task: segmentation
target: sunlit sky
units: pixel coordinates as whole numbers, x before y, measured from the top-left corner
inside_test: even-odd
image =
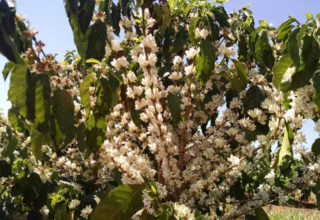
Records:
[[[31,28],[37,29],[39,33],[36,38],[42,41],[47,45],[44,49],[46,53],[58,54],[57,60],[61,60],[66,50],[75,49],[71,30],[64,9],[63,0],[16,0],[17,6],[17,13],[25,16],[30,22]],[[226,9],[229,14],[233,9],[237,10],[246,5],[251,4],[250,8],[256,21],[265,20],[271,23],[275,26],[278,26],[287,19],[289,15],[294,17],[301,22],[305,22],[305,13],[310,13],[315,16],[320,10],[320,0],[237,0],[230,0],[224,4]],[[10,107],[10,104],[7,100],[8,81],[4,82],[2,75],[0,78],[0,107],[5,114]],[[314,139],[319,136],[314,131],[313,122],[307,121],[303,127],[303,131],[306,135],[308,147],[312,144]],[[6,60],[1,54],[0,57],[0,70],[1,72],[6,61]]]

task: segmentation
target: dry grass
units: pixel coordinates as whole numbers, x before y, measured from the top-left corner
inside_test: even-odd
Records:
[[[271,220],[320,220],[320,211],[319,211],[315,209],[293,208],[289,207],[275,206],[270,205],[265,207],[264,208],[268,215]]]

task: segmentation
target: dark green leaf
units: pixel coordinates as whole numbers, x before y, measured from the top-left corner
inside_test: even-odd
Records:
[[[260,207],[261,208],[257,208],[255,211],[256,219],[259,220],[269,220],[269,218],[267,214],[264,210],[264,209]]]
[[[183,50],[185,44],[186,44],[188,37],[188,32],[181,26],[179,26],[178,31],[175,35],[173,44],[172,45],[172,50],[174,53],[178,53]]]
[[[312,145],[312,149],[311,147],[313,153],[314,153],[315,156],[318,156],[320,153],[320,138],[317,138]]]
[[[80,93],[81,103],[85,109],[86,111],[86,115],[89,116],[90,112],[90,93],[89,89],[93,75],[94,74],[88,74],[83,80],[80,86]]]
[[[266,98],[266,94],[263,88],[259,85],[254,85],[250,87],[246,93],[245,97],[244,97],[243,101],[245,112],[246,112],[251,109],[258,108],[260,108],[261,104],[265,99]]]
[[[230,26],[228,20],[228,15],[225,10],[224,7],[220,6],[217,6],[213,8],[212,12],[214,13],[215,17],[215,18],[218,22],[221,27],[228,27]]]
[[[79,16],[79,22],[80,28],[83,34],[85,34],[90,24],[91,20],[93,16],[93,13],[95,5],[95,1],[93,0],[81,0],[80,2],[79,9],[79,13],[78,18]]]
[[[287,70],[287,69],[291,67],[292,63],[292,59],[291,59],[289,54],[286,54],[280,59],[278,63],[275,64],[272,70],[273,72],[273,76],[272,81],[275,88],[280,89],[281,85],[281,81],[283,77],[283,76]]]
[[[274,59],[273,52],[271,47],[269,44],[269,39],[268,35],[266,31],[262,31],[261,35],[257,40],[255,46],[255,51],[256,57],[259,63],[264,66],[268,67],[270,69],[273,67],[275,59],[274,61]]]
[[[122,185],[113,190],[104,198],[101,201],[92,213],[91,220],[105,220],[106,218],[109,220],[118,220],[131,219],[132,215],[134,214],[143,207],[142,196],[142,190],[145,188],[145,184],[137,185],[129,185],[125,184],[127,185]]]
[[[13,107],[8,110],[8,119],[10,123],[11,126],[16,130],[20,132],[24,133],[25,129],[25,121],[21,118],[17,109]]]
[[[207,38],[206,40],[202,40],[201,43],[200,48],[200,52],[196,60],[197,62],[196,66],[197,74],[196,78],[203,84],[207,82],[212,74],[212,72],[215,66],[216,57],[215,54],[215,50],[213,46],[211,41]]]
[[[10,85],[8,93],[8,98],[17,109],[19,109],[19,113],[24,117],[28,116],[27,115],[27,107],[26,103],[27,99],[27,95],[28,80],[27,82],[28,74],[28,65],[24,63],[22,64],[15,64],[12,71],[10,79]]]
[[[298,44],[297,35],[300,30],[299,28],[295,30],[289,35],[287,46],[288,47],[288,51],[293,62],[296,67],[299,67],[300,63],[299,47]]]
[[[74,133],[75,128],[74,126],[75,122],[74,115],[74,106],[71,95],[65,90],[64,90],[59,89],[54,92],[53,103],[53,114],[59,129],[65,137],[64,140],[64,144],[68,144],[74,137],[75,131]]]
[[[120,30],[119,21],[120,23],[121,17],[121,8],[119,2],[116,6],[113,2],[112,4],[111,9],[111,16],[112,26],[114,29],[114,33],[118,36],[119,36]]]
[[[181,99],[181,97],[177,95],[170,93],[169,93],[167,97],[168,102],[168,106],[170,110],[172,118],[172,121],[174,125],[178,125],[178,123],[182,120],[181,111],[180,105],[182,104]]]
[[[32,150],[33,153],[36,158],[36,159],[40,160],[42,156],[42,145],[46,144],[48,141],[48,136],[39,131],[38,130],[35,126],[32,126],[31,129],[31,142],[30,142]]]
[[[196,209],[194,213],[195,220],[206,220],[206,218]]]
[[[109,113],[112,106],[113,100],[113,91],[110,85],[110,82],[105,78],[100,78],[98,85],[96,94],[97,98],[95,107],[94,112],[99,115],[104,117],[107,113]]]
[[[10,61],[8,61],[5,65],[3,70],[2,71],[3,77],[5,81],[7,78],[7,77],[13,68],[14,66],[14,62]]]
[[[7,162],[4,160],[0,160],[0,177],[7,177],[11,175],[11,165]]]
[[[106,33],[107,32],[105,23],[99,20],[100,21],[95,22],[88,30],[88,44],[86,54],[86,59],[93,58],[99,60],[100,60],[104,57],[105,53],[105,49],[106,39],[107,38]]]
[[[8,144],[7,142],[6,144],[3,149],[2,148],[1,155],[4,157],[10,157],[15,149],[16,149],[18,142],[18,140],[13,136],[12,138],[8,140]]]

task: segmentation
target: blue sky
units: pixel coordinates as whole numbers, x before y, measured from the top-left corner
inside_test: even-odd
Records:
[[[47,45],[44,49],[47,53],[58,53],[58,59],[63,59],[63,56],[66,50],[70,50],[75,48],[74,46],[72,34],[64,9],[63,0],[16,0],[17,4],[17,13],[23,15],[30,20],[31,28],[37,29],[40,33],[36,37]],[[228,13],[234,9],[236,10],[251,3],[251,9],[256,22],[260,20],[265,20],[277,26],[287,19],[289,15],[298,19],[299,21],[304,22],[305,18],[305,13],[309,13],[316,15],[320,10],[320,0],[246,0],[230,0],[224,4]],[[0,106],[4,111],[5,115],[10,105],[7,101],[8,82],[4,82],[2,75],[0,78]],[[303,130],[307,138],[308,145],[311,145],[314,139],[318,136],[314,131],[312,122],[309,121],[304,124]],[[1,72],[6,61],[4,57],[0,55],[0,70]]]

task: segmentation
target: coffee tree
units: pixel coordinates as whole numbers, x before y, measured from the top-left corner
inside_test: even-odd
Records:
[[[320,132],[319,112],[320,108],[320,13],[316,18],[308,13],[306,22],[302,23],[291,17],[276,29],[263,20],[256,24],[248,7],[243,8],[238,12],[227,14],[223,6],[223,0],[210,1],[192,0],[138,0],[134,1],[84,0],[64,0],[65,8],[73,34],[77,51],[67,51],[64,61],[57,61],[54,55],[45,53],[44,44],[36,38],[36,31],[29,29],[22,16],[16,14],[14,5],[3,0],[0,4],[0,51],[8,60],[2,72],[4,79],[11,80],[7,98],[13,103],[7,118],[1,115],[0,138],[0,219],[120,219],[232,219],[243,216],[254,219],[269,219],[261,206],[275,202],[284,203],[292,201],[297,190],[313,191],[320,200],[319,161],[320,139],[315,140],[311,151],[304,147],[305,138],[300,129],[305,119],[316,121],[316,130]]]

